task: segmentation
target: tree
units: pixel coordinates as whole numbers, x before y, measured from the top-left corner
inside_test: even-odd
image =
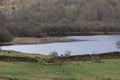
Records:
[[[12,40],[12,36],[7,29],[1,28],[0,29],[0,42],[7,42]]]

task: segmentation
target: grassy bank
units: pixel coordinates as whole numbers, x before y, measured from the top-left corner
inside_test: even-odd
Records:
[[[112,60],[103,60],[102,63],[95,63],[90,61],[84,62],[79,61],[77,62],[71,62],[67,64],[61,65],[62,66],[54,65],[48,66],[42,65],[38,63],[22,62],[0,62],[0,76],[4,76],[9,77],[14,79],[23,80],[23,79],[30,80],[41,80],[41,78],[53,79],[58,80],[103,80],[101,79],[110,80],[114,80],[118,79],[119,80],[120,78],[120,68],[119,70],[120,66],[120,60],[118,59],[114,60],[110,59]]]
[[[67,61],[63,64],[59,65],[52,63],[54,64],[48,65],[44,65],[39,62],[34,62],[16,61],[0,61],[0,80],[1,80],[1,76],[3,78],[6,80],[10,80],[14,79],[21,80],[119,80],[120,78],[120,59],[102,59],[101,62],[97,63],[89,60],[90,61],[80,61],[82,60],[74,61]],[[24,57],[37,58],[42,59],[46,58],[47,60],[47,57],[42,55],[38,55],[24,54],[17,52],[19,53],[14,52],[2,51],[0,52],[0,56],[5,56],[20,57]],[[6,78],[4,77],[10,78],[12,79],[5,79]],[[58,62],[57,59],[56,62]],[[61,63],[63,63],[62,61]]]
[[[55,61],[57,60],[58,62],[58,60],[71,61],[86,61],[95,60],[108,59],[120,59],[120,52],[109,52],[107,53],[95,54],[91,54],[77,55],[73,55],[66,57],[67,56],[63,56],[52,58],[50,59]]]

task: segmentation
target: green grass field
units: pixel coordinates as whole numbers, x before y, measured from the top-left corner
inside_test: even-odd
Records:
[[[77,80],[84,79],[88,80],[89,79],[93,79],[91,80],[98,78],[104,79],[102,78],[109,79],[107,78],[114,79],[120,79],[120,61],[119,59],[117,60],[103,60],[103,62],[101,63],[94,63],[89,61],[87,62],[72,62],[65,64],[61,66],[57,65],[51,65],[47,66],[39,64],[40,63],[23,62],[0,62],[0,76],[5,76],[13,78],[21,79],[22,80],[22,79],[39,78],[60,78],[58,79],[62,78],[64,80],[76,79]]]
[[[119,80],[120,78],[120,59],[111,59],[109,60],[102,60],[101,63],[97,63],[90,61],[85,61],[87,62],[80,61],[74,62],[74,61],[66,63],[62,65],[56,65],[52,64],[48,66],[43,65],[39,63],[27,62],[8,62],[0,61],[0,76],[8,77],[13,78],[20,80],[42,80],[39,78],[48,78],[48,80],[54,79],[65,80],[117,80],[115,79]],[[0,54],[2,54],[1,52]]]

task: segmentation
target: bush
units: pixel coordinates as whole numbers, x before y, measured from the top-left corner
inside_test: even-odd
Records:
[[[24,37],[39,37],[37,38],[41,37],[45,37],[46,35],[47,34],[40,29],[42,28],[30,27],[24,27],[20,29],[19,36]]]
[[[49,56],[53,58],[56,57],[58,57],[58,54],[55,50],[54,52],[50,52]]]
[[[71,53],[71,51],[67,51],[63,54],[65,54],[65,57],[69,57]]]
[[[91,54],[91,58],[92,62],[98,63],[102,62],[101,61],[100,57],[96,54],[93,54],[92,56]]]
[[[6,42],[11,41],[13,37],[12,36],[8,30],[3,28],[0,28],[0,42]]]

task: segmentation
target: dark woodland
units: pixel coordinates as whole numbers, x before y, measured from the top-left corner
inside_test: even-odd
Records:
[[[86,35],[105,34],[119,34],[120,28],[120,0],[0,0],[0,42],[3,42],[12,40],[13,37],[38,37],[55,36],[59,36],[78,35]]]

